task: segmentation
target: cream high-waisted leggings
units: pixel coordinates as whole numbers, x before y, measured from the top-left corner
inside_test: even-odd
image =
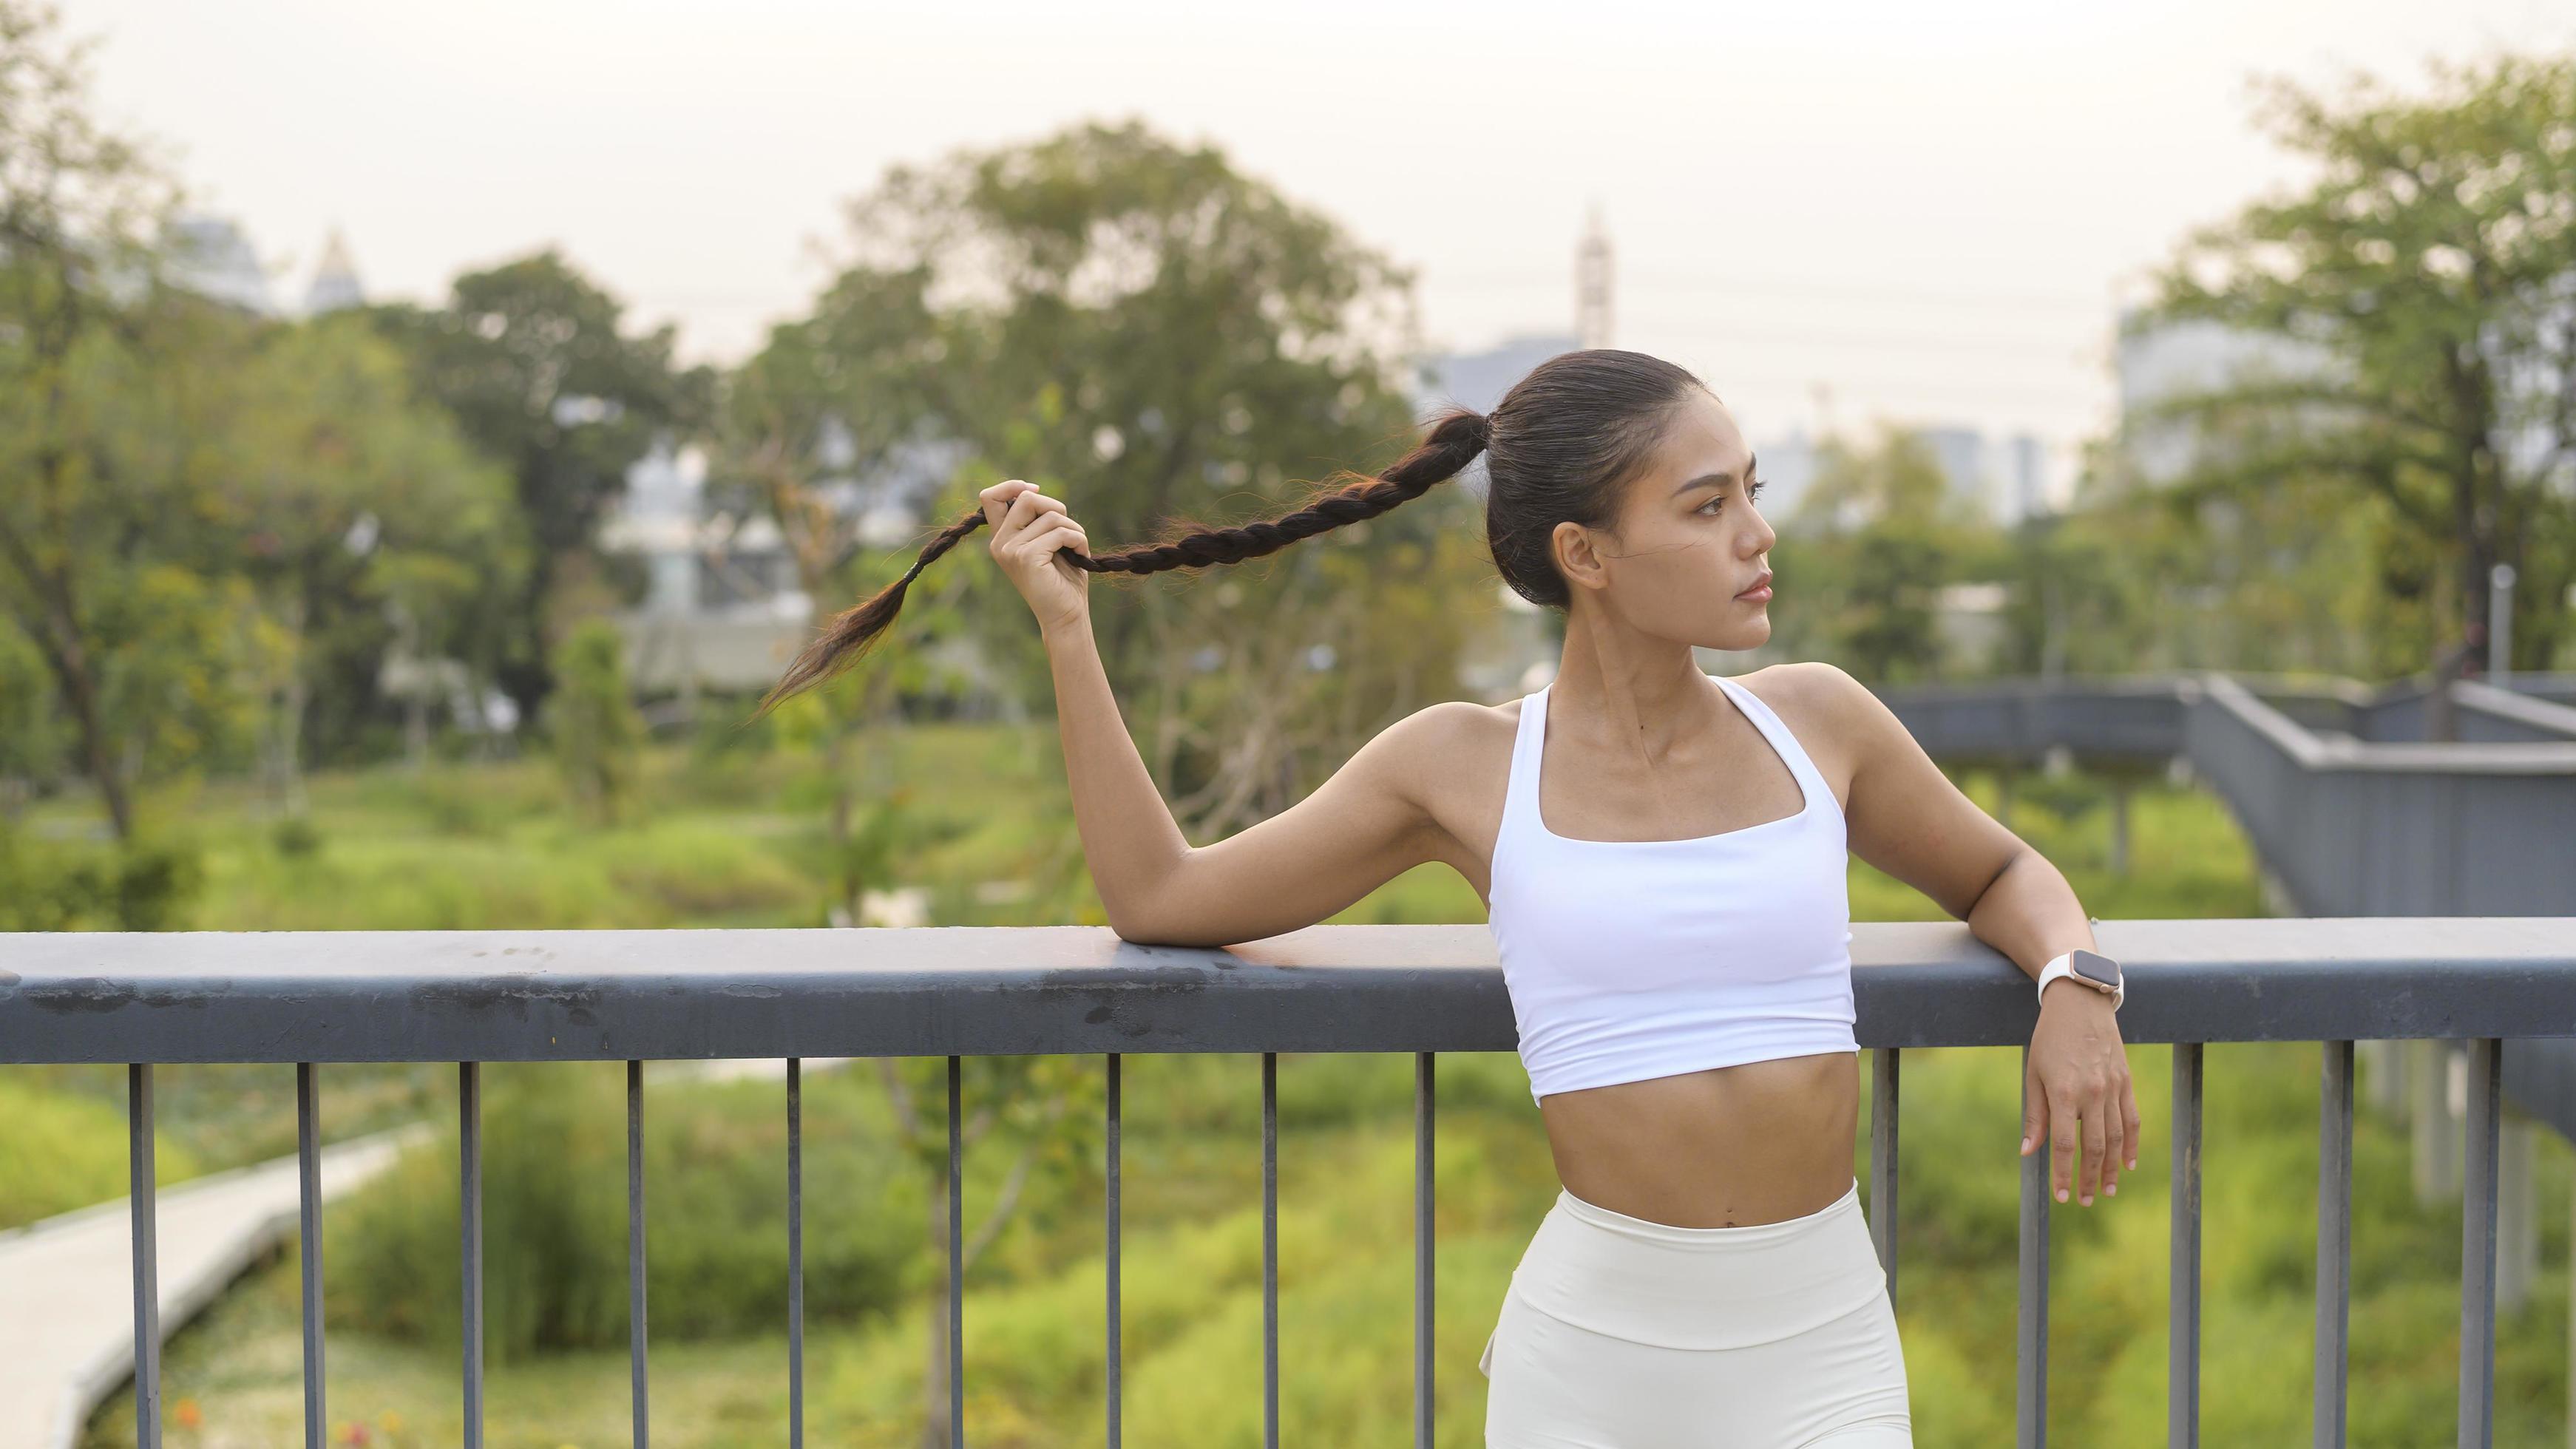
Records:
[[[1630,1217],[1561,1192],[1520,1259],[1479,1367],[1488,1378],[1486,1443],[1490,1449],[1890,1449],[1913,1444],[1905,1369],[1890,1299],[1860,1206],[1856,1181],[1837,1202],[1803,1217],[1741,1227],[1684,1227]]]

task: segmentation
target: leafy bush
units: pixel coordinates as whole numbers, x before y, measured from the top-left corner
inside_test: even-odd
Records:
[[[589,1064],[494,1064],[483,1067],[483,1214],[486,1347],[494,1363],[546,1350],[623,1346],[627,1339],[627,1231],[623,1067]],[[648,1317],[656,1338],[714,1338],[781,1328],[786,1310],[785,1135],[779,1089],[700,1084],[649,1090],[645,1108]],[[327,1321],[417,1340],[458,1341],[460,1315],[458,1145],[452,1124],[434,1143],[414,1150],[326,1218]],[[810,1078],[805,1098],[805,1311],[809,1323],[855,1320],[890,1309],[901,1291],[908,1262],[927,1248],[927,1207],[917,1175],[895,1169],[893,1150],[835,1106],[850,1097],[831,1076]]]
[[[119,844],[66,841],[37,842],[0,823],[0,931],[52,931],[83,929],[164,930],[176,927],[202,888],[205,874],[201,850],[194,841],[168,836],[142,837]]]
[[[322,844],[321,832],[308,815],[283,816],[271,828],[272,844],[281,856],[289,858],[309,858],[320,851]]]
[[[8,1125],[0,1134],[0,1228],[10,1227],[126,1195],[129,1187],[127,1120],[120,1108],[83,1094],[53,1091],[15,1077],[0,1077],[0,1121]],[[155,1178],[158,1183],[176,1182],[201,1171],[194,1155],[169,1141],[166,1133],[155,1133]]]
[[[546,731],[560,767],[579,806],[595,820],[612,823],[636,784],[646,731],[630,697],[623,662],[624,639],[613,623],[593,618],[576,627],[557,650],[553,661],[559,685],[546,704]]]

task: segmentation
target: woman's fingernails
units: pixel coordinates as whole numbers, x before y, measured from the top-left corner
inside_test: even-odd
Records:
[[[2116,1195],[2117,1189],[2116,1182],[2105,1186],[2105,1193],[2108,1195]]]
[[[2056,1200],[2060,1202],[2064,1202],[2068,1200],[2069,1193],[2067,1189],[2063,1188],[2056,1189]]]

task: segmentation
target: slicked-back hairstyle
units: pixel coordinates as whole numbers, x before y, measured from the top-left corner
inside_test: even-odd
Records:
[[[1506,585],[1534,604],[1561,609],[1570,607],[1570,590],[1555,562],[1551,538],[1558,523],[1570,521],[1591,529],[1611,530],[1621,507],[1625,484],[1648,462],[1675,408],[1703,382],[1688,370],[1644,353],[1615,349],[1586,349],[1559,354],[1533,369],[1508,391],[1489,415],[1487,526],[1489,548]]]
[[[1086,556],[1068,546],[1057,555],[1072,566],[1093,573],[1138,575],[1235,563],[1391,509],[1456,476],[1484,452],[1491,484],[1486,505],[1489,546],[1506,584],[1536,604],[1567,608],[1570,594],[1553,561],[1549,535],[1562,520],[1606,529],[1619,510],[1621,488],[1650,455],[1673,408],[1700,380],[1684,369],[1642,353],[1590,348],[1558,355],[1522,378],[1486,416],[1454,405],[1435,416],[1417,447],[1375,477],[1347,474],[1329,482],[1296,510],[1278,518],[1222,528],[1183,523],[1179,536],[1113,553]],[[858,662],[893,623],[909,585],[923,569],[988,521],[979,503],[935,534],[906,572],[875,595],[830,619],[763,698],[752,718]]]

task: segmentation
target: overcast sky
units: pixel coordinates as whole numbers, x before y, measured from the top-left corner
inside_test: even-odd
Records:
[[[238,218],[296,299],[331,226],[344,229],[370,295],[436,298],[453,274],[555,242],[648,321],[677,320],[689,359],[737,359],[822,280],[805,243],[836,235],[839,203],[895,162],[1034,137],[1073,120],[1137,116],[1178,139],[1200,140],[1420,271],[1424,324],[1435,344],[1477,348],[1518,332],[1571,330],[1573,249],[1588,204],[1601,206],[1618,252],[1617,342],[1678,359],[1710,380],[1754,436],[1881,416],[2037,431],[2063,449],[2108,418],[2111,311],[2186,229],[2302,172],[2255,130],[2246,79],[2257,71],[2328,82],[2359,68],[2419,91],[2427,58],[2576,46],[2576,7],[2536,0],[2221,0],[2097,5],[1980,0],[1827,5],[1298,3],[858,5],[817,0],[457,0],[405,7],[312,0],[68,0],[67,29],[99,38],[96,91],[110,118],[168,141],[176,168],[211,208]]]

